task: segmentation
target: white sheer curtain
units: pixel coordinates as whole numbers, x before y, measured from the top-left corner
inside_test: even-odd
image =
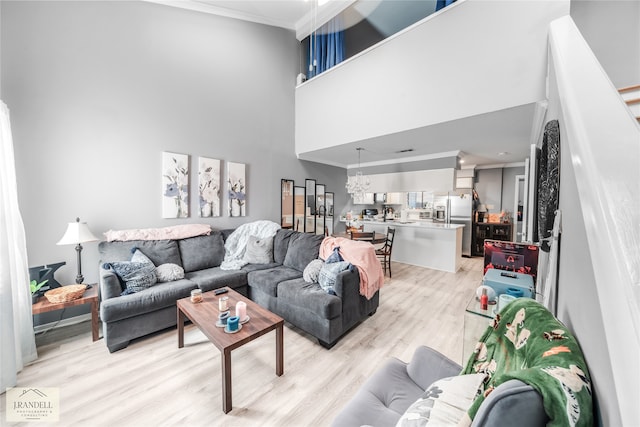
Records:
[[[36,359],[37,355],[33,327],[26,244],[24,227],[18,205],[17,189],[12,136],[10,126],[9,111],[4,102],[0,101],[0,393],[4,393],[8,387],[16,386],[17,373],[23,368],[24,364]]]

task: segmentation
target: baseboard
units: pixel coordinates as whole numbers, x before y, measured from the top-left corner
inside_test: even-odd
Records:
[[[34,327],[34,332],[37,334],[49,330],[53,328],[57,328],[76,324],[88,321],[91,321],[91,313],[87,313],[80,315],[76,316],[60,320],[61,321],[51,322],[46,324],[42,324]]]

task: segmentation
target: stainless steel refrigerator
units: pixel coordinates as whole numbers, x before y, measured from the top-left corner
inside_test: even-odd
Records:
[[[462,256],[471,257],[472,230],[473,198],[470,190],[464,189],[466,190],[458,190],[449,193],[449,200],[447,212],[448,216],[448,222],[454,224],[463,224],[464,226],[462,238]]]

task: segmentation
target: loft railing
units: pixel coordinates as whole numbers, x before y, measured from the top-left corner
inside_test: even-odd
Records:
[[[613,384],[616,396],[601,396],[601,403],[619,406],[621,425],[638,425],[637,404],[640,400],[637,383],[628,379],[640,377],[640,221],[640,182],[639,155],[640,127],[591,51],[571,18],[567,16],[551,22],[549,34],[550,60],[550,111],[556,99],[563,143],[561,181],[569,191],[560,190],[563,227],[560,255],[560,277],[573,282],[570,293],[564,295],[564,312],[574,310],[574,316],[569,315],[575,329],[584,328],[584,313],[579,306],[581,299],[595,309],[587,315],[601,317],[605,336],[597,337],[593,329],[585,330],[584,343],[591,346],[606,346],[609,358]],[[593,270],[593,278],[580,273],[589,268]],[[571,236],[566,236],[565,228],[571,230]],[[591,287],[591,279],[595,282],[595,291]],[[568,285],[559,281],[559,288]],[[607,372],[597,372],[605,377]]]
[[[364,0],[358,0],[329,21],[314,31],[301,42],[306,62],[306,79],[312,78],[381,41],[455,2],[456,0],[421,1],[409,0],[382,0],[375,2],[368,2]]]

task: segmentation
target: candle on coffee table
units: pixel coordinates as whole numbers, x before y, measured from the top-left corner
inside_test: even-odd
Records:
[[[227,329],[232,332],[237,331],[239,328],[239,318],[236,316],[232,316],[234,317],[229,317],[227,320]]]
[[[239,318],[241,322],[245,319],[247,315],[246,312],[246,303],[242,301],[240,301],[236,303],[235,313],[238,318]]]

